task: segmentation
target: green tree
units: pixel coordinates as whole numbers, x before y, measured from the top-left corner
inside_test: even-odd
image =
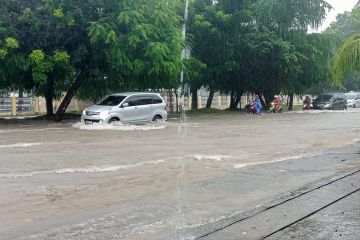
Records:
[[[339,40],[344,41],[344,44],[347,44],[346,39],[350,38],[349,37],[358,35],[360,32],[360,8],[356,8],[351,11],[343,14],[339,14],[336,21],[332,23],[330,27],[324,32],[331,34],[335,37],[339,38]],[[334,76],[334,83],[340,87],[339,85],[343,84],[343,87],[349,91],[352,90],[358,90],[358,86],[360,85],[360,73],[354,68],[348,68],[345,70],[346,63],[339,63],[338,68],[341,68],[346,71],[342,73],[338,71],[340,70],[335,70],[336,67],[332,64],[333,70],[338,72]],[[341,56],[339,56],[341,50],[339,49],[336,59]],[[339,42],[338,48],[343,48]],[[340,67],[343,64],[345,66]]]
[[[291,95],[305,91],[311,84],[322,80],[325,75],[329,75],[326,66],[330,59],[329,52],[323,50],[330,45],[321,45],[316,43],[315,37],[307,35],[307,31],[309,27],[317,28],[322,22],[327,12],[331,7],[326,1],[318,0],[311,1],[303,0],[299,1],[279,0],[261,0],[257,1],[249,0],[226,0],[215,2],[203,0],[195,1],[191,25],[191,33],[194,41],[193,56],[207,65],[202,85],[231,94],[231,108],[236,108],[244,92],[256,92],[262,94],[268,102],[275,93],[283,92]],[[319,37],[321,44],[329,43]]]
[[[318,28],[324,20],[326,16],[328,11],[331,9],[331,5],[324,0],[258,0],[255,5],[257,16],[258,21],[265,25],[268,29],[277,31],[285,33],[289,30],[298,30],[305,31],[310,28]]]
[[[30,63],[27,73],[30,69],[34,90],[38,94],[46,97],[48,109],[48,115],[52,117],[52,100],[57,97],[63,92],[67,92],[55,116],[56,120],[61,120],[71,100],[82,86],[81,96],[89,98],[99,98],[110,90],[139,89],[155,89],[177,84],[181,65],[180,53],[182,48],[182,44],[180,27],[181,19],[177,13],[181,2],[168,0],[154,1],[129,0],[119,1],[115,0],[103,1],[94,0],[80,1],[75,0],[33,1],[24,0],[14,1],[1,0],[0,9],[0,25],[4,31],[4,35],[12,35],[18,39],[22,55],[26,57]]]
[[[301,32],[297,34],[296,39],[291,41],[297,52],[298,67],[290,71],[289,78],[282,88],[282,92],[283,92],[290,96],[289,109],[292,109],[293,100],[292,99],[294,94],[300,95],[308,92],[313,85],[321,85],[325,84],[327,85],[331,83],[331,75],[328,66],[333,55],[338,45],[338,40],[333,35],[321,33],[321,34],[316,33],[312,34],[304,34]]]
[[[339,83],[343,81],[345,77],[349,72],[353,70],[358,71],[360,70],[360,35],[356,35],[347,39],[337,51],[331,63],[331,70],[333,78],[336,83]]]
[[[210,109],[215,90],[223,90],[221,84],[228,75],[231,70],[233,59],[233,48],[228,46],[234,41],[231,39],[232,33],[229,29],[232,19],[232,15],[226,14],[216,5],[212,4],[212,1],[197,1],[193,7],[194,11],[190,15],[190,25],[189,32],[192,38],[192,55],[200,62],[206,65],[206,68],[202,68],[202,74],[197,76],[202,78],[194,78],[189,81],[191,88],[193,104],[192,105],[193,109],[196,109],[197,103],[197,92],[200,87],[204,86],[208,88],[210,93],[206,107]],[[193,64],[199,66],[194,60]]]
[[[26,71],[29,65],[26,55],[25,57],[19,50],[19,44],[18,40],[12,37],[8,37],[1,41],[0,42],[0,89],[13,90],[21,90],[25,88],[29,89],[33,86],[26,80],[26,75],[29,75],[29,72]]]
[[[335,22],[331,23],[330,27],[325,30],[326,33],[334,35],[342,40],[354,35],[360,33],[360,10],[359,8],[354,8],[351,12],[347,12],[338,15]]]
[[[310,87],[312,84],[316,84],[320,81],[328,81],[329,71],[326,66],[331,58],[328,49],[333,49],[332,44],[331,37],[327,36],[313,35],[309,35],[307,32],[309,28],[316,28],[322,23],[331,7],[326,1],[320,0],[309,1],[307,0],[292,0],[288,1],[280,0],[259,0],[256,4],[257,19],[261,25],[274,32],[280,37],[294,46],[296,53],[296,61],[291,61],[286,81],[282,81],[280,91],[290,96],[290,100],[289,109],[292,110],[292,100],[295,93],[300,94]]]

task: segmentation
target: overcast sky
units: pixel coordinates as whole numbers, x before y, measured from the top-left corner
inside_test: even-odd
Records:
[[[328,15],[326,20],[324,23],[317,31],[320,32],[326,29],[330,24],[332,22],[336,20],[336,16],[340,13],[342,13],[346,11],[351,11],[358,1],[359,0],[326,0],[328,3],[332,5],[333,9]]]

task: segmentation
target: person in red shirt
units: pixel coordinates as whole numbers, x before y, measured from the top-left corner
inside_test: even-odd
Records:
[[[276,96],[275,94],[273,101],[271,102],[275,105],[274,106],[273,112],[278,113],[280,113],[282,110],[282,102],[277,94]]]

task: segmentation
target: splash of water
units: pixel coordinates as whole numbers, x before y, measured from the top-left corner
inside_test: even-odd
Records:
[[[300,155],[290,156],[278,159],[268,161],[254,162],[245,163],[235,164],[234,167],[236,169],[244,168],[246,167],[260,165],[275,163],[284,162],[284,161],[300,159],[308,157],[312,157],[322,155],[320,154],[303,154],[305,155]]]
[[[23,172],[4,174],[0,174],[0,178],[10,178],[31,177],[36,175],[49,174],[59,174],[80,173],[95,173],[112,172],[131,169],[134,168],[146,165],[156,165],[166,162],[163,160],[157,160],[153,161],[147,161],[141,162],[134,164],[125,165],[105,166],[101,167],[97,166],[82,167],[76,168],[69,168],[50,170],[41,171],[29,172]]]
[[[193,155],[194,159],[199,161],[204,160],[209,160],[218,162],[230,159],[233,156],[229,155]]]
[[[110,130],[127,131],[131,131],[135,130],[140,131],[159,130],[164,129],[168,126],[166,122],[162,122],[149,124],[134,125],[119,123],[115,123],[109,124],[105,123],[101,123],[85,124],[80,122],[72,125],[73,128],[77,128],[81,130]]]
[[[14,143],[16,144],[0,145],[0,148],[25,148],[29,147],[38,146],[42,144],[43,143]]]

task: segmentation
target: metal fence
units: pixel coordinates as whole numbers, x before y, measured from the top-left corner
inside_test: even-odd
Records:
[[[13,113],[16,108],[16,113],[34,113],[35,111],[35,98],[15,98],[15,101],[14,98],[0,98],[0,113]]]
[[[22,113],[33,113],[35,110],[35,99],[33,98],[17,98],[16,101],[16,106],[17,112]]]
[[[0,98],[0,113],[5,113],[10,112],[11,114],[12,110],[12,98]]]

